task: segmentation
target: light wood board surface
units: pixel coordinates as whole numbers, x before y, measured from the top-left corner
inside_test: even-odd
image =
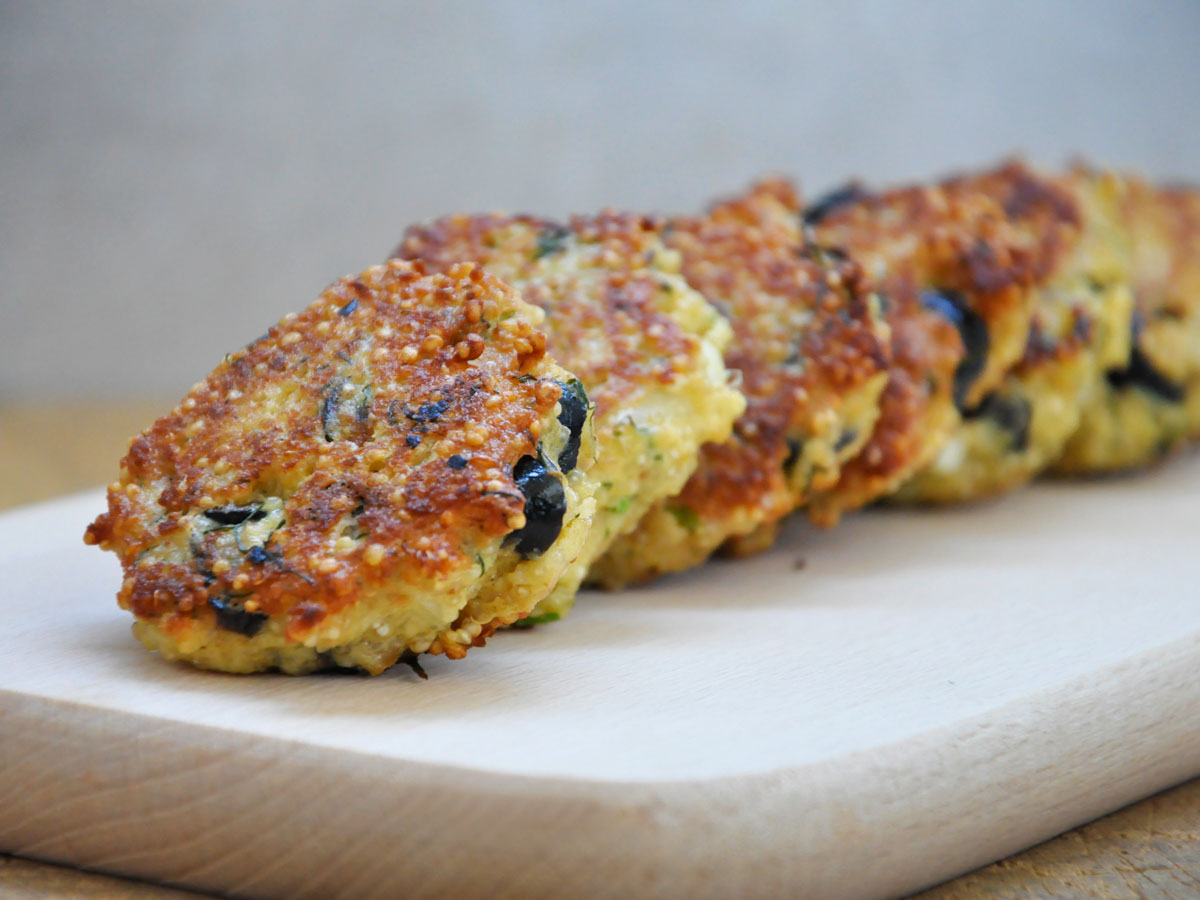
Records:
[[[433,664],[431,684],[417,684],[401,672],[381,679],[232,679],[164,666],[134,645],[111,599],[115,567],[76,541],[95,499],[38,511],[5,537],[5,558],[23,563],[5,574],[5,606],[39,601],[15,617],[27,638],[0,670],[6,696],[3,849],[212,888],[328,894],[332,886],[312,876],[293,882],[312,855],[290,856],[261,872],[261,851],[288,839],[303,846],[333,819],[343,843],[362,826],[343,806],[389,810],[357,842],[392,859],[416,840],[427,862],[403,854],[405,885],[430,892],[468,887],[472,871],[498,879],[513,892],[549,883],[570,888],[582,862],[605,863],[607,879],[588,888],[682,890],[697,871],[712,893],[743,888],[751,872],[761,893],[803,884],[849,896],[911,889],[993,859],[1200,771],[1194,681],[1200,620],[1189,601],[1196,522],[1187,499],[1200,483],[1200,464],[1192,457],[1138,479],[1036,489],[995,505],[935,516],[869,515],[830,535],[794,534],[767,560],[726,564],[638,595],[592,599],[562,628],[502,637],[461,664]],[[1070,847],[1071,835],[1049,845],[1034,867],[995,867],[942,888],[943,896],[1002,896],[1006,885],[1055,891],[1054,846]],[[254,853],[214,853],[231,820],[241,833],[257,822]],[[396,886],[376,864],[339,885],[357,893]],[[53,603],[31,591],[30,571],[62,572]],[[713,865],[712,854],[737,837],[750,843],[738,865]],[[162,762],[201,751],[204,759],[182,779]],[[44,627],[47,605],[92,639]],[[1186,877],[1195,843],[1183,840],[1168,859]],[[501,833],[474,834],[498,804],[504,808]],[[432,852],[451,835],[463,873]],[[151,829],[157,846],[129,848],[130,829]],[[933,566],[943,593],[923,591],[921,573]],[[1061,862],[1080,873],[1079,833]],[[88,734],[86,764],[66,752]],[[186,856],[199,839],[208,855],[205,866]],[[1155,888],[1144,864],[1129,877]],[[670,871],[671,860],[689,862],[691,875]],[[329,796],[348,777],[358,791]],[[1055,551],[1037,538],[1065,534]],[[1129,847],[1110,857],[1117,872]],[[1147,853],[1162,836],[1146,831]],[[1081,571],[1064,560],[1088,557]]]

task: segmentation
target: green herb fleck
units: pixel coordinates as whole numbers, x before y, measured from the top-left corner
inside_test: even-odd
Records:
[[[551,254],[558,253],[565,249],[567,239],[570,231],[559,226],[548,226],[539,233],[533,258],[537,260]]]
[[[699,517],[695,511],[688,507],[684,506],[667,506],[668,510],[680,526],[691,532],[696,530],[700,523]]]
[[[538,625],[558,621],[562,616],[556,612],[548,612],[537,615],[532,615],[513,623],[513,627],[526,628],[531,628]]]

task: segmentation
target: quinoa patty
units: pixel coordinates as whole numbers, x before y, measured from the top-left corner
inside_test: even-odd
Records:
[[[169,414],[132,440],[118,481],[108,488],[108,511],[89,527],[84,540],[118,554],[126,574],[117,599],[136,616],[135,635],[152,650],[208,668],[239,672],[276,668],[295,674],[329,666],[356,667],[377,674],[406,654],[429,652],[459,658],[498,627],[525,618],[549,592],[584,542],[591,516],[586,400],[580,408],[574,377],[545,354],[545,337],[536,327],[542,315],[497,279],[470,265],[451,266],[445,274],[426,274],[420,265],[396,260],[335,283],[301,314],[291,314],[246,348],[231,354]]]
[[[666,243],[682,255],[684,277],[727,317],[735,335],[725,355],[726,366],[741,373],[741,388],[749,403],[728,440],[704,446],[697,470],[678,494],[657,502],[634,531],[618,540],[595,568],[592,577],[611,587],[698,565],[722,544],[730,553],[752,552],[770,546],[778,520],[806,501],[814,489],[836,482],[841,463],[855,454],[872,432],[888,366],[888,333],[877,302],[858,267],[841,257],[824,253],[803,241],[798,195],[788,182],[776,179],[759,183],[742,195],[716,204],[703,216],[674,218],[664,231]]]
[[[595,406],[596,464],[590,474],[596,485],[596,514],[587,543],[553,594],[539,607],[535,619],[554,619],[567,611],[589,568],[619,536],[629,531],[657,501],[678,492],[695,468],[702,444],[724,441],[745,404],[721,358],[730,337],[730,325],[680,275],[678,254],[665,248],[660,237],[661,221],[647,217],[607,212],[559,223],[527,216],[451,216],[408,231],[395,255],[423,261],[433,269],[444,269],[462,260],[476,261],[520,290],[527,301],[543,309],[549,351],[577,374]]]
[[[1121,221],[1131,247],[1134,307],[1130,323],[1132,338],[1127,355],[1110,366],[1090,402],[1084,405],[1080,427],[1070,440],[1055,470],[1063,474],[1099,473],[1143,465],[1156,460],[1180,446],[1186,440],[1200,436],[1200,188],[1177,185],[1160,187],[1131,176],[1127,179]]]
[[[1104,371],[1128,358],[1131,304],[1129,247],[1119,222],[1124,183],[1116,176],[1091,173],[1078,169],[1054,181],[1073,197],[1080,211],[1079,225],[1055,212],[1061,204],[1045,192],[1028,198],[1024,217],[1039,227],[1059,230],[1061,245],[1071,248],[1060,256],[1059,265],[1034,285],[1035,311],[1023,356],[997,389],[963,414],[963,419],[934,461],[888,498],[894,502],[937,503],[973,500],[1001,493],[1030,479],[1056,461],[1080,423],[1082,407],[1100,390]],[[1039,216],[1032,209],[1039,201],[1049,203]]]
[[[864,267],[885,297],[892,334],[893,367],[874,434],[859,455],[844,466],[838,484],[814,497],[808,511],[817,523],[834,524],[841,514],[890,494],[938,455],[958,424],[962,413],[977,408],[1024,355],[1035,307],[1034,286],[1051,276],[1066,251],[1064,228],[1078,226],[1079,211],[1068,193],[1015,162],[982,173],[948,179],[937,184],[872,193],[853,185],[811,205],[805,216],[819,245],[836,247]]]

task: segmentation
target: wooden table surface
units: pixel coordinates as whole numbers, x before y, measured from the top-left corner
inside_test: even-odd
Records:
[[[921,894],[921,900],[1042,897],[1049,898],[1099,897],[1108,900],[1200,897],[1200,779],[1195,779],[1018,854]],[[0,403],[0,509],[72,492],[112,480],[127,438],[171,404],[160,402],[39,405]],[[200,895],[88,873],[0,854],[0,897],[19,899],[48,897],[166,900]]]

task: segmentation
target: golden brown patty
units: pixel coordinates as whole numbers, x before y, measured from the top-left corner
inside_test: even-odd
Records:
[[[249,347],[231,354],[169,414],[132,441],[119,480],[108,489],[109,510],[87,529],[86,540],[118,554],[125,572],[118,602],[137,616],[136,633],[146,646],[205,667],[243,672],[271,668],[300,673],[325,666],[360,667],[377,674],[408,651],[461,656],[501,625],[522,619],[550,591],[585,539],[593,503],[585,474],[586,404],[573,398],[570,375],[547,356],[537,310],[479,267],[452,266],[446,274],[427,275],[419,265],[395,261],[336,283],[302,313],[289,315]]]
[[[1068,250],[1060,255],[1058,265],[1033,285],[1034,313],[1023,356],[997,389],[963,414],[963,419],[932,463],[919,472],[888,499],[896,502],[939,503],[977,499],[1000,493],[1028,480],[1059,458],[1069,437],[1079,425],[1082,408],[1100,388],[1105,369],[1128,357],[1131,303],[1128,244],[1118,222],[1124,187],[1118,177],[1076,170],[1054,181],[1074,199],[1081,213],[1080,226],[1054,214],[1058,204],[1053,202],[1043,215],[1027,216],[1035,226],[1059,230],[1058,242]]]
[[[805,500],[814,488],[835,481],[841,462],[855,453],[873,428],[888,361],[887,332],[877,303],[858,268],[843,258],[826,257],[803,241],[796,192],[783,180],[759,183],[744,195],[715,205],[705,216],[674,218],[665,231],[667,243],[682,254],[684,276],[731,321],[734,337],[725,355],[726,366],[741,373],[741,388],[749,403],[728,441],[705,445],[698,467],[681,492],[656,504],[633,532],[617,541],[593,571],[593,578],[611,587],[699,564],[723,543],[737,553],[760,549],[771,543],[771,526]]]
[[[537,618],[556,618],[567,610],[589,567],[618,536],[630,530],[655,502],[677,492],[694,469],[703,443],[724,440],[746,403],[731,382],[721,355],[731,335],[727,322],[680,276],[678,254],[665,249],[659,236],[660,221],[606,211],[594,217],[576,217],[566,225],[525,216],[452,216],[409,231],[395,254],[424,260],[431,268],[444,269],[463,259],[477,261],[507,281],[546,312],[545,328],[550,352],[578,375],[595,405],[596,464],[590,475],[597,484],[595,519],[587,543],[552,596],[538,609]]]
[[[1131,324],[1132,344],[1126,357],[1110,366],[1099,389],[1083,409],[1081,426],[1069,442],[1056,470],[1069,475],[1109,471],[1146,464],[1177,448],[1184,440],[1200,435],[1200,189],[1178,186],[1158,187],[1136,178],[1128,178],[1121,217],[1132,251],[1134,310]]]
[[[837,248],[862,265],[887,298],[894,366],[882,399],[880,422],[859,456],[845,464],[838,484],[814,497],[809,512],[820,524],[833,524],[841,514],[889,494],[935,458],[959,421],[960,411],[977,407],[1023,356],[1033,316],[1034,286],[1050,276],[1065,251],[1064,230],[1078,225],[1078,209],[1068,193],[1019,164],[1009,164],[982,174],[953,178],[933,186],[911,187],[875,194],[851,186],[811,206],[806,216],[817,243]]]

